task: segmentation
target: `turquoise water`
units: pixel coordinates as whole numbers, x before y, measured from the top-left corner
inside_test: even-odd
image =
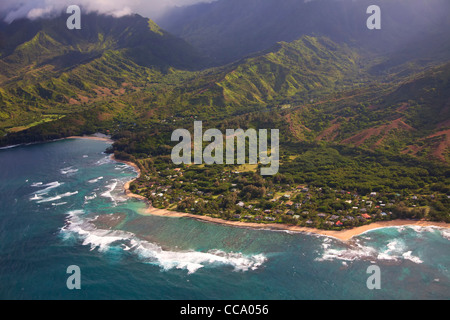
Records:
[[[106,142],[76,139],[13,148],[0,151],[0,299],[450,299],[450,232],[444,229],[406,227],[375,230],[355,238],[351,243],[346,244],[334,239],[315,235],[243,229],[206,223],[184,218],[144,217],[137,213],[145,207],[144,203],[123,196],[123,184],[137,175],[131,167],[112,161],[103,152],[107,146]],[[377,264],[381,270],[381,290],[370,291],[366,286],[368,266]],[[81,290],[68,290],[66,268],[71,265],[78,265],[81,271]]]

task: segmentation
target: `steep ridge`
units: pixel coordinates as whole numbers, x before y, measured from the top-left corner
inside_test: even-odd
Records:
[[[218,64],[235,60],[270,47],[273,43],[282,41],[291,42],[305,35],[327,37],[335,42],[342,43],[384,58],[388,55],[388,62],[380,61],[379,72],[410,60],[421,59],[447,59],[450,46],[448,31],[450,24],[447,13],[450,9],[450,3],[445,0],[379,0],[375,2],[370,0],[315,0],[311,1],[295,0],[219,0],[213,2],[178,8],[169,12],[166,16],[157,21],[161,26],[191,43],[210,56]],[[372,31],[367,29],[366,22],[369,16],[366,12],[368,7],[375,4],[381,8],[381,30]],[[426,41],[427,45],[420,45]]]

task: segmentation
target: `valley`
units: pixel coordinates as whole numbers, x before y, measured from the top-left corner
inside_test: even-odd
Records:
[[[382,220],[404,218],[449,221],[449,168],[450,68],[446,37],[427,52],[418,49],[416,55],[399,49],[375,50],[370,44],[394,45],[396,39],[374,36],[371,41],[360,40],[368,33],[339,35],[326,28],[317,33],[300,32],[288,36],[282,32],[271,34],[272,44],[263,48],[253,47],[239,53],[222,50],[230,56],[215,56],[196,41],[188,42],[193,36],[178,32],[185,40],[166,32],[152,21],[137,15],[117,18],[92,13],[83,18],[86,27],[81,30],[68,30],[56,27],[64,21],[64,17],[32,21],[20,20],[1,27],[3,42],[0,61],[0,145],[5,146],[100,133],[113,137],[114,145],[108,149],[117,159],[134,162],[141,170],[141,177],[131,184],[130,190],[148,199],[155,207],[234,220],[282,223],[338,230]],[[264,178],[258,174],[261,165],[240,167],[235,165],[191,165],[175,166],[169,159],[175,143],[171,141],[171,134],[180,127],[193,131],[194,121],[203,121],[206,127],[224,131],[229,128],[256,129],[278,129],[280,133],[280,171],[272,177]],[[419,33],[417,48],[443,34],[437,30],[431,38]],[[304,5],[311,11],[319,4]],[[211,39],[211,49],[220,49]],[[311,191],[299,192],[298,186]],[[401,48],[411,48],[410,41]],[[389,20],[388,27],[396,24]]]

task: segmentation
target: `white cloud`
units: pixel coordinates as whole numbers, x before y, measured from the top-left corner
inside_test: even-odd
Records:
[[[27,15],[27,18],[31,19],[35,19],[41,17],[43,17],[51,15],[54,11],[54,7],[52,6],[44,8],[34,8],[29,11]]]
[[[62,12],[70,5],[78,5],[86,12],[99,12],[104,14],[108,14],[119,17],[135,13],[151,18],[156,18],[166,11],[169,7],[188,5],[201,2],[210,2],[215,0],[0,0],[0,12],[3,13],[4,20],[9,23],[19,18],[26,17],[30,19],[35,19],[40,17],[44,17]]]

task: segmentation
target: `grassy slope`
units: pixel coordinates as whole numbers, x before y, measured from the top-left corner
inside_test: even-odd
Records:
[[[417,75],[381,82],[361,68],[363,58],[345,46],[340,46],[325,38],[304,37],[292,43],[281,43],[268,52],[224,67],[195,71],[182,71],[171,68],[164,70],[142,66],[130,60],[125,49],[110,49],[102,51],[97,57],[73,67],[62,69],[52,64],[36,65],[23,63],[24,75],[19,79],[9,78],[0,89],[0,129],[12,132],[64,116],[75,115],[55,124],[44,124],[43,129],[54,137],[61,126],[72,128],[71,132],[84,130],[79,125],[83,120],[72,120],[85,110],[99,107],[98,124],[94,127],[118,131],[124,123],[151,124],[175,115],[183,120],[193,116],[206,120],[219,120],[258,110],[289,108],[281,111],[291,134],[296,139],[310,141],[325,141],[413,154],[421,156],[433,156],[445,161],[448,154],[448,122],[448,91],[449,65],[432,69]],[[53,47],[54,41],[39,32],[32,40],[18,47],[13,54],[2,60],[10,61],[18,58],[22,51],[34,52],[37,47]],[[59,52],[48,50],[53,56]],[[108,127],[113,121],[116,127]],[[21,141],[13,136],[13,142]],[[97,48],[106,46],[98,43]]]
[[[192,48],[185,42],[172,36],[159,28],[151,21],[138,16],[115,19],[111,17],[92,15],[87,15],[83,20],[87,27],[79,31],[72,31],[59,27],[66,22],[62,17],[53,20],[21,21],[5,27],[3,31],[7,37],[6,44],[1,51],[0,68],[1,72],[0,83],[0,130],[6,131],[39,122],[50,115],[66,115],[91,107],[100,101],[108,100],[108,96],[113,97],[122,96],[129,92],[133,92],[150,82],[160,82],[156,78],[173,65],[179,68],[196,67],[200,60]]]
[[[448,162],[449,148],[448,134],[450,113],[449,103],[450,99],[450,63],[427,70],[420,74],[411,76],[389,89],[385,88],[382,95],[373,95],[360,100],[345,100],[337,104],[318,104],[303,108],[298,108],[290,117],[298,120],[293,127],[298,132],[307,132],[312,139],[388,151],[395,153],[406,153],[423,157],[430,157]],[[317,121],[318,115],[322,115],[320,124]]]
[[[39,47],[61,47],[52,36],[39,34],[4,58],[2,68],[16,67],[17,78],[2,79],[0,107],[1,128],[19,132],[9,134],[0,141],[1,145],[39,141],[96,132],[111,133],[117,141],[113,147],[117,156],[138,162],[145,174],[153,175],[153,160],[167,167],[167,157],[171,152],[170,136],[175,128],[190,128],[194,118],[205,120],[208,127],[227,128],[279,128],[281,132],[282,158],[281,175],[272,179],[274,184],[306,183],[311,186],[355,190],[363,194],[374,190],[387,193],[397,192],[405,195],[439,192],[441,201],[448,190],[448,166],[428,161],[429,157],[445,160],[448,150],[448,92],[449,66],[445,65],[417,74],[414,70],[388,78],[369,74],[370,65],[362,67],[365,58],[346,47],[338,45],[325,38],[304,37],[292,43],[280,43],[271,50],[227,66],[199,71],[190,71],[164,66],[145,67],[127,48],[97,44],[94,51],[87,50],[89,58],[79,63],[79,55],[62,62],[60,58],[69,56],[64,52],[55,64],[55,50],[41,50],[46,57],[40,65],[23,63]],[[311,202],[311,209],[332,212],[339,210],[330,197]],[[444,202],[430,202],[424,204],[436,206],[439,217],[445,216]],[[199,187],[212,190],[207,181],[199,181]],[[227,186],[219,185],[218,189],[230,196]],[[419,156],[423,160],[416,160],[403,153]],[[204,168],[206,176],[210,169]]]

